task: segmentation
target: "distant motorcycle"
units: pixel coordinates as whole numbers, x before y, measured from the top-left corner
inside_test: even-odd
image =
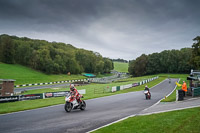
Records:
[[[169,77],[169,85],[171,83],[171,79]]]
[[[151,95],[149,91],[147,90],[144,91],[145,97],[147,100],[150,99],[151,99]]]
[[[77,103],[79,102],[75,99],[77,98],[72,97],[72,94],[70,93],[68,93],[65,98],[65,104],[64,108],[66,112],[71,112],[71,110],[76,109],[85,110],[86,106],[86,104],[84,100],[83,99],[81,103]],[[82,98],[83,98],[82,94],[81,97]]]

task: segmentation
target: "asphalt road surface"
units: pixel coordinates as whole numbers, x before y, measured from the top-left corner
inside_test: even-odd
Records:
[[[150,89],[152,96],[152,100],[146,100],[143,91],[134,92],[110,96],[88,100],[86,100],[87,107],[85,111],[75,110],[67,114],[64,109],[64,104],[60,105],[43,108],[26,111],[15,113],[8,114],[4,115],[0,115],[0,132],[5,133],[52,133],[79,132],[83,133],[120,119],[126,117],[130,115],[137,114],[143,110],[149,107],[157,102],[172,91],[175,87],[175,83],[179,79],[171,79],[171,84],[166,80],[154,87]]]
[[[20,92],[25,90],[29,90],[42,89],[48,88],[61,87],[65,87],[70,86],[70,83],[65,83],[63,84],[54,84],[50,85],[36,86],[28,87],[16,88],[15,87],[14,92]]]

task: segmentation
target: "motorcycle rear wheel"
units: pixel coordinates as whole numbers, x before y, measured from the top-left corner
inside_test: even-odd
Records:
[[[85,110],[86,106],[86,104],[84,100],[83,100],[81,104],[80,110]]]

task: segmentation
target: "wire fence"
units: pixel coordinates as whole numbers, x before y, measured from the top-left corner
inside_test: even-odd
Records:
[[[104,84],[113,82],[119,80],[124,79],[130,77],[128,75],[124,74],[114,74],[116,75],[101,78],[93,78],[89,79],[89,82],[94,83],[103,83]]]
[[[103,88],[97,88],[99,89],[95,88],[94,89],[94,94],[99,94],[106,93],[110,93],[112,91],[112,87],[108,86],[107,86]]]

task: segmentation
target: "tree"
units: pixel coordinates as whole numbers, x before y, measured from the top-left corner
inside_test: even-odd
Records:
[[[97,74],[102,73],[105,72],[103,70],[104,66],[104,62],[101,60],[97,62],[95,70],[95,73],[99,73]]]
[[[190,61],[192,57],[192,49],[190,48],[183,48],[179,51],[178,62],[178,66],[177,70],[178,68],[178,73],[189,73],[192,68],[192,63],[191,65]]]
[[[108,58],[103,58],[104,64],[104,68],[103,66],[104,73],[109,73],[111,69],[112,71],[113,67],[113,62]]]
[[[192,40],[195,41],[192,46],[192,57],[191,61],[194,66],[195,69],[200,69],[200,36],[198,36]]]
[[[179,53],[179,51],[177,50],[171,50],[170,52],[169,50],[168,57],[167,63],[169,65],[165,67],[167,67],[167,72],[170,73],[177,73],[178,71],[177,67],[178,69],[178,63],[179,59],[178,61]]]
[[[161,52],[160,55],[160,59],[159,57],[160,63],[160,72],[164,73],[168,73],[168,66],[169,58],[168,60],[169,56],[168,58],[169,52],[169,50],[165,50]]]
[[[136,59],[133,63],[133,66],[132,67],[134,71],[133,75],[136,76],[141,76],[146,74],[146,69],[148,61],[148,59],[147,55],[143,54],[139,57],[137,58]]]
[[[147,72],[147,74],[154,74],[162,72],[161,71],[160,66],[161,64],[159,58],[160,58],[160,54],[158,53],[152,53],[154,54],[150,54],[148,57]]]
[[[135,75],[134,68],[134,66],[135,60],[131,60],[129,63],[128,71],[131,75]]]
[[[1,61],[5,63],[11,64],[15,63],[14,57],[15,53],[14,47],[15,47],[13,42],[11,38],[9,36],[5,35],[3,35],[3,37],[2,35],[0,39],[1,45],[0,43],[1,47]]]

